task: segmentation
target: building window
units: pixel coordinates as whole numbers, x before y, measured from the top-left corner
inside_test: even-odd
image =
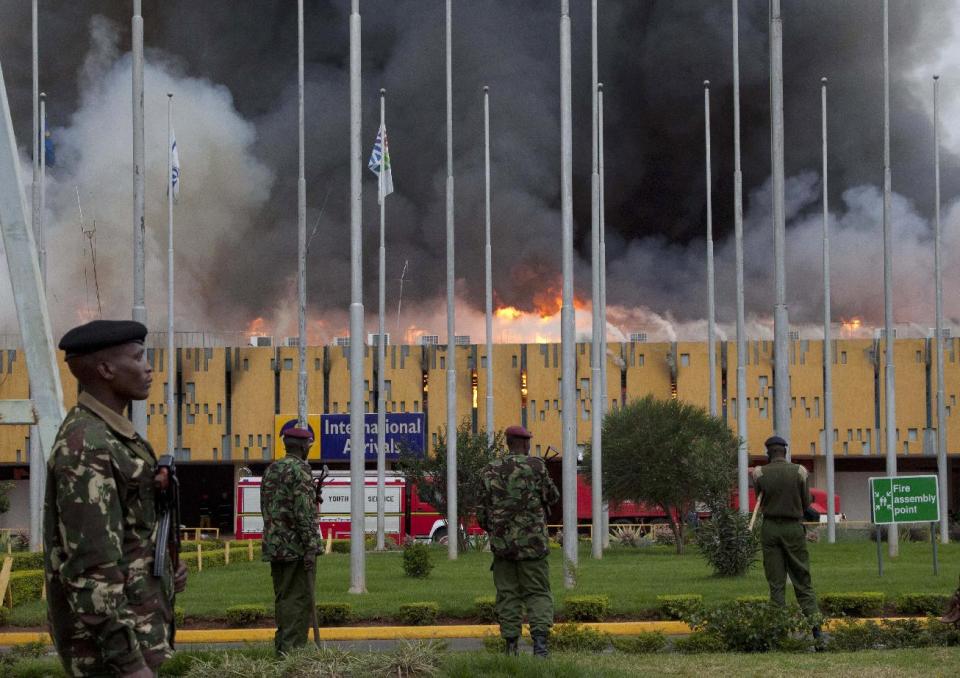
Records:
[[[680,359],[681,366],[686,367],[690,365],[690,355],[685,353],[680,355],[681,361]]]
[[[512,357],[512,367],[517,369],[518,365],[518,358],[515,354]]]

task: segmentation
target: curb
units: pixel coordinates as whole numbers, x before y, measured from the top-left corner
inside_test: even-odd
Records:
[[[419,639],[481,638],[498,634],[498,625],[484,625],[393,626],[355,627],[329,627],[320,629],[320,639],[328,641],[347,641]],[[273,640],[275,628],[233,628],[227,629],[198,629],[178,631],[176,638],[178,644],[209,644],[255,642],[268,642]],[[582,625],[616,636],[626,636],[649,632],[661,632],[667,635],[685,635],[691,632],[690,626],[680,621],[649,621],[641,622],[586,623]],[[0,647],[36,641],[51,644],[50,636],[45,632],[9,632],[0,634]],[[888,621],[898,619],[910,619],[910,617],[858,618],[859,623]],[[824,629],[829,630],[832,622],[827,622]]]

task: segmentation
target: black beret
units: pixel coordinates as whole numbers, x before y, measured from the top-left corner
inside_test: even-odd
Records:
[[[59,343],[59,348],[65,352],[67,358],[84,355],[115,346],[133,342],[142,343],[147,333],[147,328],[140,322],[128,320],[95,320],[71,329],[63,336]]]
[[[764,445],[768,448],[774,446],[781,446],[786,448],[788,445],[786,440],[779,436],[772,436],[765,441]]]

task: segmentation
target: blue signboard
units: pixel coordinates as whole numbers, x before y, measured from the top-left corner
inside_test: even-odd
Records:
[[[397,460],[403,448],[422,456],[425,451],[425,415],[421,413],[385,413],[386,427],[385,438],[386,446],[385,455],[387,459]],[[324,461],[350,461],[350,414],[321,414],[320,435],[321,456]],[[377,415],[373,413],[365,413],[365,458],[369,461],[375,461],[377,457]]]

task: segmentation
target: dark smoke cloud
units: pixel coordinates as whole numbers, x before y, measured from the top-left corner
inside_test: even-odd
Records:
[[[606,193],[611,305],[642,307],[683,321],[702,317],[704,213],[702,80],[712,80],[715,237],[718,241],[718,290],[729,300],[732,284],[732,132],[730,6],[728,2],[606,0],[600,10],[600,72],[606,91]],[[187,200],[194,210],[204,201],[230,202],[203,212],[207,231],[177,263],[190,279],[188,319],[196,327],[238,328],[254,317],[292,318],[291,275],[296,263],[296,9],[293,2],[144,0],[147,59],[160,82],[204,97],[205,88],[220,93],[208,116],[221,116],[227,130],[252,125],[252,135],[218,139],[202,164],[210,173],[249,163],[251,172],[233,178],[260,184],[241,197],[244,187],[202,176],[202,195]],[[477,0],[454,3],[454,109],[459,297],[474,308],[482,305],[483,184],[481,87],[491,86],[495,284],[498,301],[531,310],[534,292],[556,283],[559,269],[559,2],[543,0]],[[840,226],[860,235],[843,241],[855,257],[861,244],[879,242],[874,192],[881,175],[881,12],[873,0],[790,0],[784,3],[787,175],[793,177],[791,234],[812,234],[819,166],[819,78],[830,77],[831,188]],[[388,125],[397,191],[388,201],[388,277],[394,282],[409,259],[404,298],[426,310],[442,298],[444,281],[445,108],[443,3],[420,0],[363,0],[364,156],[370,150],[378,121],[377,90],[388,89]],[[349,295],[348,1],[306,2],[308,231],[317,226],[310,253],[310,304],[316,315],[338,319]],[[928,108],[917,96],[914,73],[950,43],[955,33],[948,0],[891,3],[892,103],[894,185],[920,252],[930,243],[925,223],[932,200]],[[73,117],[99,104],[81,93],[93,78],[122,80],[123,56],[129,49],[129,2],[89,0],[76,3],[41,2],[41,86],[50,94],[51,122],[65,141],[78,131]],[[741,85],[744,183],[748,214],[750,309],[761,316],[770,306],[768,223],[769,125],[767,2],[746,0],[741,3]],[[589,2],[573,0],[575,207],[578,293],[588,298],[590,133]],[[0,0],[0,52],[20,143],[30,135],[30,3]],[[807,279],[820,269],[809,248],[792,235],[797,260],[790,266],[791,309],[797,321],[815,322],[819,310]],[[364,169],[365,291],[368,313],[376,300],[376,183]],[[843,311],[879,320],[874,288],[851,285],[852,292],[836,302]],[[199,165],[186,120],[177,123],[186,192]],[[909,249],[898,260],[898,276],[909,278],[926,271],[927,261]],[[960,185],[956,157],[944,154],[944,195],[950,200]],[[129,308],[128,278],[115,275],[117,315]],[[165,236],[162,209],[148,222],[159,258]],[[130,208],[119,191],[113,209],[120,241]],[[219,125],[194,106],[197,130]],[[163,294],[151,300],[151,319],[162,319]],[[163,183],[162,150],[150,191]],[[52,175],[75,172],[68,154]],[[867,274],[880,275],[872,249]],[[729,317],[733,305],[722,300],[718,310]],[[61,219],[74,220],[63,197]],[[122,249],[116,250],[116,267],[123,271]],[[392,281],[387,303],[397,304]],[[74,159],[94,151],[78,147]],[[127,140],[128,126],[114,132]]]

